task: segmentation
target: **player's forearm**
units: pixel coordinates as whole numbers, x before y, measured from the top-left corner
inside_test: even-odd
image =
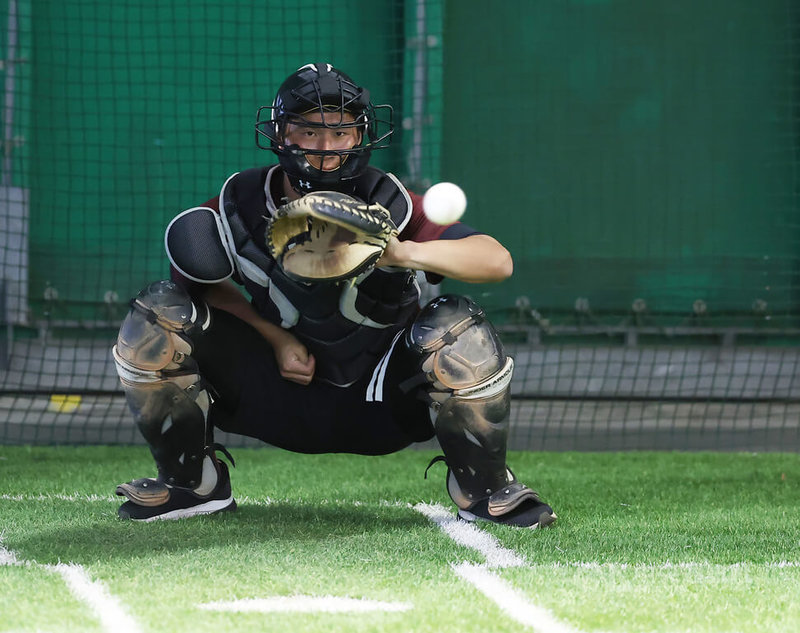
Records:
[[[219,309],[227,311],[253,327],[267,340],[273,345],[288,333],[281,327],[266,320],[258,314],[250,302],[238,289],[233,283],[226,281],[221,283],[209,285],[206,290],[203,297],[208,304]]]
[[[497,282],[507,279],[513,273],[513,261],[509,252],[495,239],[487,235],[479,234],[456,240],[440,240],[425,242],[415,242],[409,241],[399,242],[397,251],[398,265],[413,269],[436,273],[455,280],[474,283]]]

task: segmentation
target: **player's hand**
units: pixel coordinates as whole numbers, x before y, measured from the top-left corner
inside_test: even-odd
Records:
[[[408,267],[407,255],[408,243],[399,241],[396,236],[392,236],[388,241],[387,245],[381,257],[376,263],[376,267]]]
[[[287,333],[287,337],[283,337],[279,343],[273,343],[273,347],[280,374],[285,379],[303,385],[308,385],[313,378],[315,370],[315,357],[310,354],[305,346],[293,336]]]

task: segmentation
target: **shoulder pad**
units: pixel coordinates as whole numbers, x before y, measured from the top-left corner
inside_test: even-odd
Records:
[[[202,283],[218,283],[230,277],[234,271],[233,261],[222,237],[223,234],[219,216],[213,209],[206,207],[195,207],[184,211],[175,217],[169,224],[165,232],[165,249],[171,264],[187,279]]]
[[[396,227],[401,232],[411,218],[412,204],[409,193],[399,180],[392,174],[373,167],[368,167],[356,181],[355,196],[369,203],[379,203],[389,211]]]
[[[267,276],[274,263],[266,252],[266,198],[265,185],[269,167],[250,169],[233,174],[224,183],[220,193],[220,216],[221,234],[224,238],[224,242],[229,245],[237,275],[247,277],[264,286],[267,282]]]

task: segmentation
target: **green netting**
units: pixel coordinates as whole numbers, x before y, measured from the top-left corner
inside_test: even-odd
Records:
[[[109,351],[128,299],[145,284],[168,274],[162,243],[164,226],[178,212],[212,197],[229,174],[274,159],[254,146],[254,111],[270,102],[279,81],[307,61],[330,61],[370,87],[374,101],[394,104],[396,132],[392,149],[375,155],[375,164],[396,174],[418,191],[441,179],[461,183],[470,198],[466,221],[499,237],[515,255],[515,276],[492,287],[447,283],[440,289],[469,293],[487,307],[517,359],[513,435],[516,447],[628,447],[779,448],[799,444],[796,342],[800,339],[800,225],[798,187],[800,180],[800,8],[794,0],[710,0],[657,3],[632,0],[518,0],[487,5],[476,0],[232,2],[219,0],[126,2],[0,0],[0,77],[4,86],[2,187],[0,191],[0,300],[4,331],[0,341],[0,442],[139,441],[122,401]],[[81,396],[78,408],[49,400],[52,393]]]
[[[154,0],[135,3],[37,2],[32,34],[35,50],[31,87],[37,112],[30,133],[31,224],[37,228],[30,235],[31,308],[35,319],[57,308],[57,318],[97,318],[97,306],[109,292],[126,299],[150,279],[161,278],[166,272],[162,241],[164,226],[177,210],[196,205],[213,196],[229,174],[272,159],[255,148],[253,125],[257,106],[270,104],[276,87],[288,73],[310,60],[328,60],[353,72],[381,98],[396,104],[402,97],[404,24],[396,1],[336,5],[312,0],[289,3],[158,2]],[[398,147],[376,159],[394,171],[401,159]],[[47,287],[59,297],[57,306],[48,306],[43,296]]]
[[[560,311],[582,297],[597,312],[626,313],[636,298],[643,299],[652,314],[684,316],[692,314],[695,301],[704,301],[708,315],[753,316],[755,305],[796,325],[800,228],[798,220],[797,3],[779,1],[762,3],[717,1],[657,3],[618,0],[613,2],[503,2],[492,9],[492,37],[486,37],[486,24],[470,19],[472,2],[448,4],[446,60],[443,176],[470,183],[472,214],[492,223],[516,255],[517,273],[513,281],[489,292],[504,306],[525,294],[542,311]],[[494,120],[503,122],[502,131],[493,128]]]

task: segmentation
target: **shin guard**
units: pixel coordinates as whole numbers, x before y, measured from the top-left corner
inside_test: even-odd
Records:
[[[539,502],[535,492],[518,482],[506,464],[510,406],[510,384],[513,371],[513,360],[507,356],[497,333],[479,306],[466,297],[448,295],[438,298],[424,307],[411,327],[406,341],[408,349],[414,352],[419,360],[420,373],[406,384],[426,383],[436,435],[448,466],[448,493],[459,508],[466,510],[482,503],[487,505],[489,516],[506,515],[529,499]]]
[[[158,467],[159,482],[189,488],[199,487],[203,478],[203,462],[212,443],[211,431],[206,422],[211,399],[191,355],[192,345],[189,334],[208,327],[208,309],[204,306],[193,303],[185,291],[170,281],[161,281],[150,285],[133,300],[131,310],[123,322],[113,354],[118,373],[137,426],[147,442]]]

